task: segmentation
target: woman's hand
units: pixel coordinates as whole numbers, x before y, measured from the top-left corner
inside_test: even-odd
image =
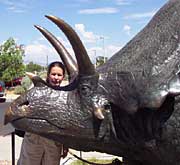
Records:
[[[62,151],[62,158],[65,158],[68,154],[69,149],[63,146]]]

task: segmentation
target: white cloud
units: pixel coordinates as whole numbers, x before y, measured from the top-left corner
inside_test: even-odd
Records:
[[[104,51],[102,47],[92,47],[87,50],[90,58],[93,63],[95,63],[96,58],[99,56],[103,56],[108,57],[108,59],[110,58],[117,52],[122,48],[122,46],[114,45],[107,45],[106,47],[105,45]]]
[[[107,54],[108,52],[107,57],[109,58],[119,51],[122,47],[123,46],[113,45],[108,45],[107,50]]]
[[[50,46],[50,44],[45,37],[41,36],[43,37],[39,37],[35,42],[34,40],[34,44],[44,43],[48,43]],[[63,45],[64,46],[66,47],[67,45],[69,48],[70,44],[69,42],[64,40],[61,36],[56,36],[56,37]]]
[[[31,62],[39,64],[44,66],[54,61],[61,61],[59,56],[53,47],[42,44],[36,42],[36,44],[33,44],[25,46],[25,53],[24,62],[27,63]],[[104,49],[103,48],[102,46],[93,47],[89,47],[87,50],[89,56],[92,62],[95,63],[95,61],[96,57],[104,55],[109,58],[122,48],[122,46],[112,45],[106,45]],[[73,58],[75,58],[74,55],[73,51],[71,47],[66,47],[66,48]]]
[[[17,0],[19,1],[13,0],[0,0],[0,3],[4,5],[6,8],[8,10],[15,13],[23,13],[27,11],[30,7],[31,5],[32,7],[32,1],[26,0]]]
[[[47,46],[40,44],[31,44],[33,45],[29,45],[25,46],[25,53],[24,62],[27,63],[31,62],[31,61],[38,64],[42,65],[46,65],[47,63],[47,57],[48,55],[48,60],[52,61],[53,60],[58,60],[58,55],[55,54],[57,54],[54,49]]]
[[[81,10],[80,9],[79,14],[108,14],[117,13],[119,10],[116,8],[108,7],[104,7],[106,8],[101,8],[87,9]]]
[[[126,0],[116,0],[117,5],[130,5],[132,3],[130,1]]]
[[[16,7],[9,7],[6,9],[15,13],[22,13],[27,12],[25,10],[14,8]]]
[[[61,61],[61,60],[58,54],[51,44],[44,38],[42,37],[40,37],[31,44],[25,46],[25,53],[24,62],[27,63],[31,62],[31,61],[38,64],[43,65],[49,64],[51,62],[59,60]],[[68,41],[64,41],[61,37],[57,37],[59,40],[65,47],[70,54],[74,57],[74,53],[71,46],[70,45]]]
[[[114,45],[110,44],[112,45],[107,45],[105,48],[105,57],[108,57],[108,60],[110,58],[122,48],[122,46]],[[102,51],[103,51],[103,50],[102,49]]]
[[[97,39],[99,36],[94,34],[93,32],[89,32],[85,30],[85,28],[84,24],[75,24],[75,27],[76,29],[82,37],[82,40],[86,43],[95,43]]]
[[[104,55],[109,58],[116,52],[120,49],[120,46],[110,45],[103,45],[102,36],[103,35],[97,35],[90,31],[87,31],[85,25],[83,24],[77,24],[76,23],[75,28],[77,32],[81,38],[87,49],[87,51],[93,63],[95,62],[95,58],[98,56],[100,56]],[[58,54],[53,47],[44,37],[40,37],[31,44],[25,46],[25,54],[24,61],[25,63],[29,63],[31,61],[38,64],[42,65],[46,65],[47,63],[47,55],[48,57],[48,64],[53,61],[60,60],[60,58]],[[71,46],[68,41],[69,40],[66,41],[61,37],[58,36],[59,41],[63,44],[68,51],[73,57],[74,59],[74,53]],[[104,39],[108,39],[108,37],[104,36],[103,37]]]
[[[125,31],[127,35],[130,35],[131,29],[132,28],[128,25],[124,25],[123,30],[124,31]]]
[[[140,13],[136,13],[129,15],[125,16],[124,19],[134,19],[147,18],[151,17],[157,12],[155,11],[151,11],[153,12]]]
[[[61,42],[64,47],[70,47],[71,46],[68,40],[64,40],[62,37],[58,36],[57,39]]]
[[[102,48],[100,47],[92,47],[87,50],[87,51],[91,61],[92,61],[93,64],[95,64],[96,58],[97,57],[101,55],[102,55]]]

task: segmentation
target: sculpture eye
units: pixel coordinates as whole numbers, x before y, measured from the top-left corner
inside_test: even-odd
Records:
[[[89,96],[92,92],[91,88],[89,88],[91,87],[87,85],[83,85],[80,89],[81,93],[86,96]]]
[[[106,110],[110,110],[111,108],[110,103],[109,105],[108,103],[104,105],[104,109]]]

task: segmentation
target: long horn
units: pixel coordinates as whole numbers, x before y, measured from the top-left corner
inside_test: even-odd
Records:
[[[61,19],[58,18],[54,16],[47,16],[46,14],[46,17],[56,24],[64,33],[67,37],[71,44],[73,49],[74,50],[78,65],[79,69],[79,74],[82,75],[91,75],[95,73],[95,68],[91,62],[88,55],[86,50],[77,34],[70,25],[69,25]]]
[[[66,67],[68,75],[70,75],[70,79],[71,78],[77,75],[78,69],[77,65],[75,61],[70,54],[58,39],[51,33],[46,29],[40,26],[36,25],[34,25],[45,37],[52,45],[55,48],[59,55]]]

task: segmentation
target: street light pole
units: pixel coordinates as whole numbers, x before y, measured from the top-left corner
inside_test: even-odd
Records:
[[[46,64],[48,68],[48,55],[46,55]]]
[[[103,51],[103,56],[104,62],[105,64],[105,41],[104,36],[100,36],[100,40],[101,39],[103,43],[102,47]]]
[[[96,67],[97,60],[96,57],[96,50],[91,50],[94,52],[95,62],[95,69]]]

